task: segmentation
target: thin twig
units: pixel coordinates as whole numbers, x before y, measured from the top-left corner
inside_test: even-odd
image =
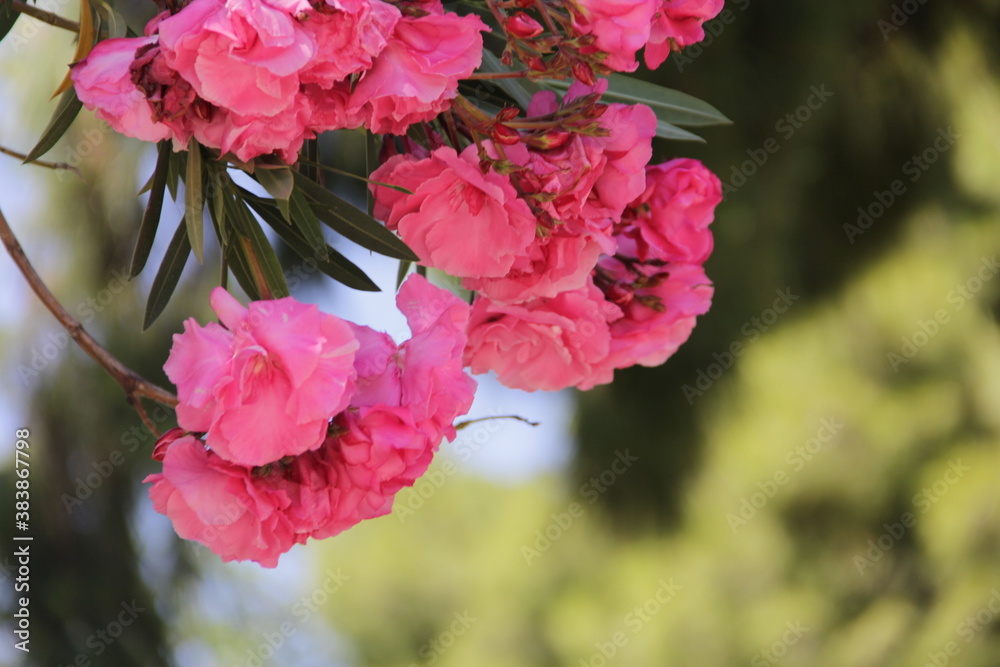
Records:
[[[124,390],[130,403],[134,406],[144,397],[171,407],[177,406],[177,398],[166,390],[146,380],[120,362],[87,333],[80,322],[74,318],[70,314],[54,296],[44,283],[31,265],[2,212],[0,210],[0,237],[9,254],[37,296],[67,331],[77,344],[105,369]],[[144,413],[140,409],[140,417]]]
[[[13,10],[27,15],[38,20],[56,27],[76,33],[80,33],[80,27],[79,23],[64,18],[58,15],[34,6],[20,0],[6,0],[5,4]]]
[[[30,164],[45,168],[56,170],[68,170],[74,172],[78,177],[83,178],[78,169],[75,167],[66,163],[58,162],[52,162],[37,160],[30,163]],[[28,156],[0,145],[0,154],[4,154],[24,161]]]
[[[461,422],[455,425],[455,430],[461,430],[473,424],[481,422],[502,419],[511,419],[523,422],[533,427],[539,426],[541,422],[535,422],[518,415],[499,415],[497,416],[493,416],[478,418]]]

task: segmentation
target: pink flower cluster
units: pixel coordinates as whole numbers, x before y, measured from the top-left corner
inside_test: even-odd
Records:
[[[361,521],[389,513],[395,494],[425,472],[442,438],[455,438],[454,420],[470,408],[476,384],[461,368],[470,307],[455,296],[431,285],[420,276],[411,276],[398,292],[397,305],[406,316],[413,336],[399,346],[386,334],[345,321],[289,298],[251,303],[246,309],[220,287],[213,291],[211,303],[221,322],[201,326],[190,318],[183,334],[177,334],[165,370],[178,389],[178,428],[159,440],[153,457],[163,462],[163,472],[147,477],[155,510],[170,517],[179,536],[203,543],[225,560],[253,560],[271,568],[294,544],[332,536]]]
[[[609,104],[600,119],[603,132],[594,135],[563,133],[558,141],[514,143],[503,147],[502,155],[513,167],[511,175],[480,169],[474,145],[459,154],[445,146],[426,154],[395,155],[373,173],[373,180],[407,188],[412,194],[373,185],[377,214],[417,253],[423,263],[462,278],[464,287],[475,292],[463,361],[477,374],[494,371],[504,385],[525,390],[555,390],[571,386],[586,389],[612,381],[614,370],[637,364],[660,365],[688,338],[696,319],[709,308],[713,290],[701,267],[713,248],[709,226],[722,195],[720,180],[696,160],[682,159],[648,167],[657,120],[648,106]],[[537,93],[528,115],[541,118],[560,109],[554,93]],[[576,83],[562,102],[566,105],[588,90]],[[487,142],[486,149],[500,156],[501,147]]]
[[[718,15],[722,9],[725,0],[570,0],[573,7],[573,26],[578,34],[593,37],[589,50],[602,55],[604,66],[616,71],[634,71],[638,66],[635,54],[645,46],[644,58],[648,68],[655,69],[664,62],[672,50],[677,50],[704,39],[703,23]]]
[[[111,39],[99,43],[87,58],[73,66],[72,76],[79,99],[120,133],[149,141],[172,139],[176,150],[185,147],[191,138],[244,161],[276,151],[285,162],[293,163],[304,140],[322,131],[364,126],[378,133],[404,134],[411,123],[433,119],[456,97],[458,81],[473,72],[482,59],[482,31],[488,28],[476,17],[445,12],[438,1],[389,4],[380,0],[193,0],[175,13],[164,12],[147,24],[144,37]]]

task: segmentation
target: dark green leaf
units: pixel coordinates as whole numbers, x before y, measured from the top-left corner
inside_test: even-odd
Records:
[[[261,201],[248,200],[250,205],[279,235],[288,246],[307,262],[314,262],[319,270],[346,286],[363,291],[380,291],[377,285],[359,268],[349,260],[331,247],[326,248],[328,256],[327,260],[319,260],[303,236],[296,230],[285,224],[277,210],[273,207]]]
[[[38,142],[25,158],[24,163],[30,163],[46,154],[66,132],[82,107],[82,103],[78,98],[74,87],[71,87],[61,95],[56,109],[49,123]]]
[[[296,188],[292,193],[290,200],[290,204],[292,220],[295,225],[312,251],[311,255],[325,261],[328,257],[326,240],[322,232],[319,221],[305,196]]]
[[[527,79],[496,79],[488,81],[490,86],[494,85],[500,88],[516,102],[523,109],[527,109],[533,95],[542,89],[536,83]],[[483,72],[492,73],[507,72],[511,70],[502,64],[496,55],[484,48],[481,68]]]
[[[673,125],[698,126],[729,124],[730,120],[708,103],[682,92],[623,75],[612,74],[608,77],[609,87],[602,97],[606,101],[615,101],[630,104],[642,103],[650,107],[660,120]],[[545,82],[549,87],[564,92],[572,82],[554,80]]]
[[[147,302],[143,326],[143,330],[147,329],[163,311],[177,285],[191,250],[187,235],[186,225],[182,219],[178,225],[177,229],[167,249],[166,254],[154,279]]]
[[[281,298],[289,295],[287,284],[279,262],[275,253],[258,223],[239,194],[232,190],[226,197],[227,217],[232,223],[238,234],[231,235],[227,243],[227,249],[231,248],[236,261],[241,261],[257,288],[260,298],[271,299]],[[240,276],[234,269],[234,274],[243,286]]]
[[[164,141],[159,144],[157,162],[150,183],[150,196],[140,226],[129,270],[129,277],[134,278],[141,272],[145,265],[154,241],[160,218],[171,150],[170,142]]]
[[[704,139],[697,135],[666,122],[658,119],[656,131],[656,136],[661,138],[685,141],[691,141],[704,143]]]
[[[204,231],[203,226],[204,192],[202,173],[201,147],[193,137],[189,141],[185,185],[185,219],[188,231],[188,237],[195,256],[199,263],[203,263]]]
[[[698,126],[728,124],[732,122],[711,105],[697,98],[682,92],[630,77],[617,74],[613,74],[608,77],[609,83],[608,91],[604,94],[604,98],[618,99],[631,104],[640,103],[650,106],[661,120],[675,125]]]
[[[396,289],[398,290],[407,276],[412,265],[412,262],[407,260],[400,260],[398,268],[396,282]]]
[[[168,169],[167,186],[173,201],[177,201],[178,193],[178,185],[180,181],[180,174],[184,172],[186,168],[186,152],[173,152],[171,156]]]
[[[7,3],[0,1],[0,42],[7,35],[14,25],[21,13],[15,11],[8,6]]]
[[[384,255],[398,259],[415,260],[419,259],[400,239],[373,218],[347,202],[325,188],[296,174],[295,178],[296,186],[317,204],[313,209],[320,220],[347,238],[364,247]]]
[[[295,185],[290,167],[266,168],[259,166],[254,173],[256,180],[275,200],[280,211],[287,221],[291,222],[290,200]]]

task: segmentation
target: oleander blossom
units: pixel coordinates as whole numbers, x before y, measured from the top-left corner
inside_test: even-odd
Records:
[[[178,389],[178,423],[183,429],[207,433],[207,445],[222,459],[245,466],[262,465],[318,447],[324,440],[330,418],[344,409],[355,389],[354,357],[359,345],[346,321],[319,311],[314,305],[304,305],[291,298],[253,302],[246,309],[222,288],[214,289],[210,301],[222,324],[210,323],[202,328],[193,318],[185,321],[185,333],[174,335],[174,343],[164,370]]]
[[[626,72],[634,71],[639,66],[634,54],[649,41],[650,28],[659,0],[576,0],[573,27],[581,35],[593,36],[593,46],[588,50],[603,53],[603,65],[615,71]]]
[[[703,40],[705,36],[703,26],[704,22],[717,16],[723,8],[724,0],[663,0],[651,24],[648,42],[644,52],[645,64],[651,69],[656,69],[665,61],[674,47],[680,49]]]
[[[636,256],[643,261],[652,259],[662,261],[701,264],[707,260],[713,248],[713,237],[709,227],[714,218],[714,210],[722,200],[721,181],[700,162],[692,159],[680,158],[661,164],[648,166],[645,171],[646,187],[643,193],[631,203],[619,227],[636,241]]]
[[[445,271],[457,277],[499,277],[507,274],[516,259],[524,253],[535,238],[536,220],[527,204],[520,199],[508,176],[490,170],[485,173],[480,169],[476,148],[473,144],[458,154],[452,147],[437,148],[427,158],[417,159],[408,155],[394,156],[372,173],[372,180],[404,188],[413,194],[373,184],[371,188],[375,197],[375,216],[384,220],[388,228],[398,232],[403,241],[417,254],[422,263]]]
[[[205,441],[181,428],[169,430],[157,443],[152,457],[164,463],[162,472],[147,477],[154,509],[170,518],[179,536],[202,543],[225,560],[251,560],[273,568],[282,553],[309,540],[333,536],[364,520],[390,513],[396,492],[412,484],[427,470],[442,439],[455,437],[454,420],[469,410],[477,383],[461,367],[470,306],[417,275],[409,277],[397,294],[397,305],[409,322],[412,337],[398,346],[386,333],[341,321],[335,332],[324,328],[323,334],[350,334],[352,354],[325,355],[337,360],[336,377],[329,373],[310,389],[326,418],[318,446],[297,454],[282,454],[275,444],[276,432],[240,434],[271,438],[262,449],[276,457],[261,465],[231,461],[212,445],[211,429]],[[269,363],[274,385],[276,369],[286,367],[301,374],[311,367],[310,352],[326,353],[324,337],[315,340],[315,313],[291,299],[251,303],[247,310],[219,291],[213,293],[213,305],[228,329],[215,325],[199,327],[189,320],[168,362],[170,378],[177,378],[183,429],[204,429],[207,415],[226,405],[190,388],[209,385],[225,395],[236,377],[245,380],[240,387],[260,395],[252,375]],[[257,429],[263,422],[287,420],[279,401],[258,401]],[[220,377],[220,357],[233,356],[235,361],[251,346],[253,357],[239,370],[229,369]],[[328,393],[339,391],[344,362],[349,359],[352,381],[332,408]],[[240,418],[252,417],[237,404]],[[274,359],[259,358],[275,348]],[[241,443],[229,442],[229,454]],[[199,405],[191,406],[192,394]]]

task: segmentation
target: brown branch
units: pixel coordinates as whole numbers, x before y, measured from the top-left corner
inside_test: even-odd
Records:
[[[83,178],[78,169],[66,163],[35,160],[31,164],[41,167],[56,170],[68,170],[74,172],[78,177]],[[0,154],[4,154],[22,161],[23,162],[28,156],[0,145]]]
[[[146,380],[123,364],[98,343],[52,294],[31,265],[2,212],[0,210],[0,237],[9,254],[37,296],[67,331],[76,343],[106,370],[124,390],[130,403],[139,411],[141,418],[144,414],[139,405],[139,400],[144,397],[171,407],[177,406],[177,398],[166,390]]]
[[[71,32],[80,33],[80,27],[79,23],[64,18],[58,15],[31,5],[21,0],[7,0],[1,4],[5,4],[10,8],[17,12],[25,14],[40,21]]]

